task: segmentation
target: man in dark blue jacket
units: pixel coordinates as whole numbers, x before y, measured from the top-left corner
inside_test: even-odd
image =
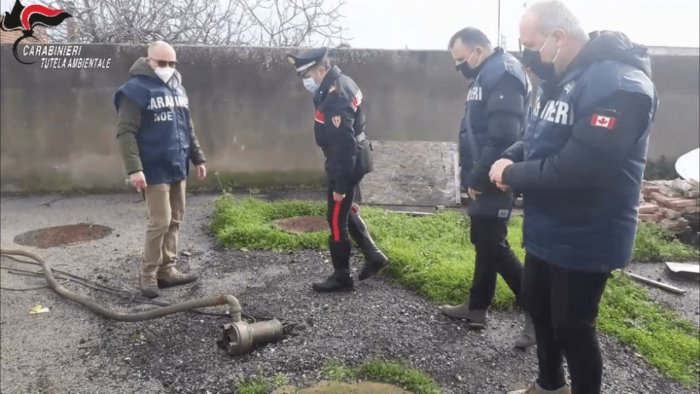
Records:
[[[147,204],[149,221],[146,235],[145,250],[140,275],[140,288],[143,295],[150,298],[158,297],[160,288],[188,283],[198,279],[194,275],[181,273],[176,267],[179,224],[183,221],[185,206],[186,180],[189,170],[189,160],[196,165],[197,175],[200,180],[206,178],[205,158],[195,134],[189,111],[189,104],[180,73],[175,68],[177,63],[175,50],[166,42],[158,41],[148,45],[148,57],[138,59],[130,69],[130,79],[114,93],[114,104],[118,112],[117,136],[124,163],[132,185],[143,193]]]
[[[622,33],[597,32],[587,36],[574,15],[560,1],[548,1],[530,6],[520,22],[520,38],[524,49],[522,62],[543,81],[522,141],[509,148],[490,170],[490,179],[500,187],[522,191],[524,196],[524,245],[527,252],[523,280],[525,305],[535,324],[539,370],[537,381],[529,388],[511,393],[601,393],[602,361],[595,326],[600,300],[611,271],[625,266],[631,259],[636,231],[638,203],[647,150],[650,127],[657,107],[657,98],[651,78],[650,61],[645,49],[634,44]],[[562,358],[567,358],[571,381],[571,389],[566,385]]]
[[[350,236],[354,239],[365,257],[366,262],[358,276],[359,281],[377,274],[389,261],[374,242],[365,224],[359,215],[359,206],[352,201],[359,200],[359,184],[365,174],[372,170],[371,147],[365,132],[365,117],[362,104],[363,96],[357,84],[349,77],[343,74],[339,67],[333,64],[329,58],[327,48],[319,48],[304,51],[298,55],[288,55],[287,59],[295,68],[298,76],[302,78],[304,86],[312,94],[315,111],[314,122],[314,134],[317,145],[321,148],[326,159],[325,166],[328,181],[327,196],[327,218],[330,229],[329,246],[334,272],[325,281],[312,284],[313,290],[319,292],[332,292],[353,290],[354,283],[350,275],[349,262],[351,250]]]
[[[459,143],[462,185],[469,195],[470,238],[476,253],[474,274],[470,294],[463,304],[454,306],[444,305],[439,308],[443,313],[453,318],[464,319],[469,328],[480,329],[486,327],[487,313],[495,293],[497,274],[501,275],[520,303],[522,266],[507,242],[507,227],[513,203],[513,193],[509,190],[502,191],[490,182],[488,172],[491,166],[507,148],[520,139],[530,100],[530,85],[524,69],[517,59],[500,48],[493,49],[490,42],[483,32],[473,27],[467,27],[453,34],[448,46],[457,68],[472,83],[467,96],[465,115],[461,123]],[[526,348],[536,342],[530,318],[526,318],[525,328],[516,342],[517,348]]]

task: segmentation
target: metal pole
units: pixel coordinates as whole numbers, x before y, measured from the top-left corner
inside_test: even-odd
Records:
[[[498,0],[498,30],[497,45],[500,46],[501,46],[502,42],[501,35],[501,0]]]

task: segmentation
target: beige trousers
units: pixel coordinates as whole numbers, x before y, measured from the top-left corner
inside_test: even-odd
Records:
[[[159,184],[147,186],[144,193],[148,209],[149,222],[147,228],[143,263],[141,269],[141,274],[148,275],[155,274],[158,270],[174,266],[177,255],[178,231],[184,216],[186,188],[186,181],[170,184]]]

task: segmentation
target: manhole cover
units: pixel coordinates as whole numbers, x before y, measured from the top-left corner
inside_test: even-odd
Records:
[[[15,237],[14,242],[21,245],[35,247],[43,249],[59,246],[75,244],[100,239],[109,235],[113,230],[108,227],[94,224],[78,223],[80,224],[52,227],[29,231]]]
[[[313,232],[324,231],[328,229],[328,223],[325,217],[317,216],[297,216],[295,217],[285,218],[272,221],[272,224],[283,230],[291,233],[298,234]]]

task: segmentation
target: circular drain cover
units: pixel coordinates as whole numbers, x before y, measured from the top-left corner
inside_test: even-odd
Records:
[[[296,216],[288,218],[279,219],[272,222],[274,225],[283,230],[291,233],[298,234],[313,232],[323,231],[328,229],[328,224],[325,217],[319,216]]]
[[[21,245],[35,247],[43,249],[59,246],[75,244],[100,239],[109,235],[113,230],[108,227],[94,224],[80,223],[79,224],[53,227],[29,231],[15,237],[14,242]]]

